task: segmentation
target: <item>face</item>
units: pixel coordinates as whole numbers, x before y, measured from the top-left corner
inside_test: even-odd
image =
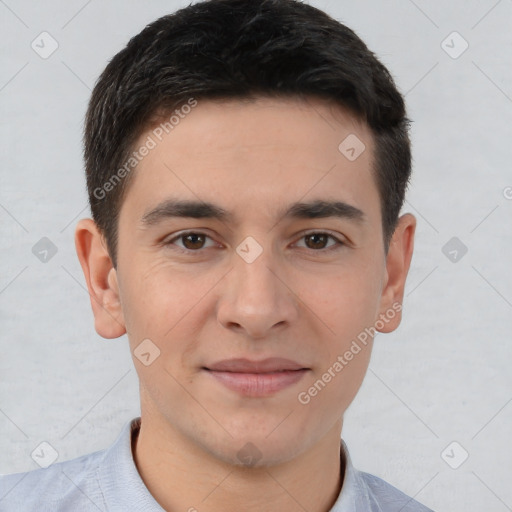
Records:
[[[110,300],[100,299],[111,314],[95,311],[97,332],[109,338],[128,332],[133,359],[140,379],[142,414],[154,419],[188,442],[223,461],[239,464],[246,450],[263,465],[289,460],[310,448],[341,425],[343,413],[356,395],[368,366],[372,343],[372,329],[380,318],[379,331],[393,330],[399,324],[399,306],[412,249],[413,220],[385,255],[383,244],[379,196],[372,170],[373,140],[368,128],[345,111],[321,101],[262,99],[253,101],[201,102],[167,135],[149,130],[141,135],[137,148],[151,137],[156,144],[137,166],[120,211],[117,270],[102,266]],[[349,136],[356,151],[339,144]]]

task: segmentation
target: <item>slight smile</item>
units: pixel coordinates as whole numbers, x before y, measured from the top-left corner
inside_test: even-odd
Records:
[[[310,369],[292,360],[274,357],[259,361],[253,361],[243,358],[224,360],[202,368],[226,387],[240,394],[251,397],[262,397],[271,395],[288,387],[300,381]]]

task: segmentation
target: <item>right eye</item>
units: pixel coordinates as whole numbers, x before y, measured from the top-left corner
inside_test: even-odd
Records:
[[[180,250],[184,252],[197,252],[201,249],[209,247],[204,247],[206,239],[212,239],[204,233],[195,231],[186,231],[178,234],[164,243],[165,246],[170,246],[174,245]],[[181,241],[182,245],[176,244],[175,241]]]

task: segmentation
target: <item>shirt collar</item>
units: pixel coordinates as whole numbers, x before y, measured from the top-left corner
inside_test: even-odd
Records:
[[[341,491],[335,503],[329,512],[341,512],[345,511],[360,512],[367,512],[372,510],[367,488],[358,470],[354,468],[346,443],[341,439],[341,465],[345,464],[345,472]]]
[[[124,512],[128,510],[137,510],[141,512],[165,512],[148,490],[139,474],[134,461],[132,449],[132,438],[137,435],[140,428],[141,418],[137,417],[126,423],[118,437],[112,446],[106,450],[102,462],[97,469],[97,477],[99,485],[102,490],[108,509],[114,512]],[[358,511],[371,511],[371,506],[366,487],[358,471],[354,468],[345,442],[341,440],[340,454],[342,467],[345,462],[344,478],[341,491],[335,503],[329,512]]]
[[[133,436],[137,435],[140,428],[141,417],[138,417],[126,423],[114,444],[105,452],[104,458],[97,470],[98,483],[102,491],[108,510],[115,512],[125,512],[129,510],[136,510],[142,512],[165,512],[148,490],[139,474],[134,461],[132,450],[132,442]]]

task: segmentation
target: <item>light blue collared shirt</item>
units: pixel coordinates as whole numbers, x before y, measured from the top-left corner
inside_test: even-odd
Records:
[[[0,512],[165,512],[149,492],[139,474],[133,459],[132,448],[132,436],[137,435],[140,425],[140,417],[127,422],[117,439],[111,447],[67,461],[54,464],[45,469],[38,469],[29,472],[0,476]],[[346,460],[345,475],[341,491],[334,505],[329,512],[433,512],[378,477],[356,470],[352,465],[346,444],[340,441]]]

